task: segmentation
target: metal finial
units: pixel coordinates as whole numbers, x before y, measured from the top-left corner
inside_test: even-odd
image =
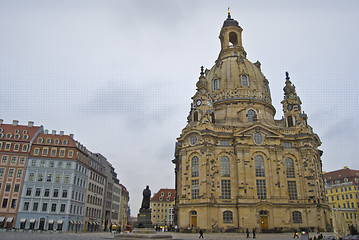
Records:
[[[230,11],[230,7],[228,7],[228,19],[231,19]]]
[[[290,79],[289,74],[286,70],[286,74],[285,72],[286,76],[286,79],[290,80],[288,79]]]
[[[201,66],[201,75],[205,74],[204,73],[204,68],[205,67]]]

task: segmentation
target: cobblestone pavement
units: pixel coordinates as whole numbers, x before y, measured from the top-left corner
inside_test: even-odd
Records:
[[[113,234],[106,232],[80,233],[61,233],[39,232],[0,232],[0,240],[88,240],[111,239],[116,239]],[[229,240],[229,239],[236,240],[242,240],[247,239],[245,234],[241,233],[204,233],[204,239]],[[274,240],[278,240],[293,239],[293,233],[279,233],[281,234],[268,233],[264,234],[258,233],[256,235],[256,239]],[[157,233],[160,235],[172,235],[173,239],[178,240],[183,240],[198,239],[199,234],[195,233],[177,233],[167,232],[165,233]],[[334,233],[323,233],[324,236],[334,236]],[[314,233],[310,233],[310,237],[318,236],[318,234]],[[251,238],[252,240],[252,233]]]

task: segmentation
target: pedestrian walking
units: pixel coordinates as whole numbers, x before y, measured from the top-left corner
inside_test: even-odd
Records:
[[[254,240],[256,233],[255,229],[252,230],[253,238]]]
[[[246,231],[247,237],[248,239],[250,237],[250,233],[247,227]]]
[[[204,238],[203,234],[203,230],[201,229],[200,228],[199,235],[200,233],[199,238]]]
[[[293,238],[299,238],[299,235],[297,231],[295,229]]]

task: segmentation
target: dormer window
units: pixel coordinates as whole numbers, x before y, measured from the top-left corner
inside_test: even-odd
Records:
[[[39,138],[37,142],[40,143],[44,142],[43,141],[43,138]]]
[[[248,79],[247,75],[241,75],[241,85],[244,86],[248,86]]]
[[[248,109],[247,116],[248,122],[253,122],[256,115],[256,112],[254,110],[250,109],[249,111]]]
[[[344,178],[344,182],[348,182],[348,178]]]
[[[292,116],[288,116],[287,119],[288,127],[293,127],[294,125],[294,121]]]
[[[46,139],[46,144],[50,144],[51,143],[51,139],[47,138],[49,139]]]
[[[214,80],[213,81],[213,90],[218,90],[219,88],[219,81],[220,80],[216,79]]]

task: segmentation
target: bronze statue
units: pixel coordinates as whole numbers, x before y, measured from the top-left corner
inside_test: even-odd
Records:
[[[141,209],[148,209],[150,208],[150,204],[151,190],[150,190],[148,185],[147,184],[146,189],[143,190],[143,198],[142,202]]]

